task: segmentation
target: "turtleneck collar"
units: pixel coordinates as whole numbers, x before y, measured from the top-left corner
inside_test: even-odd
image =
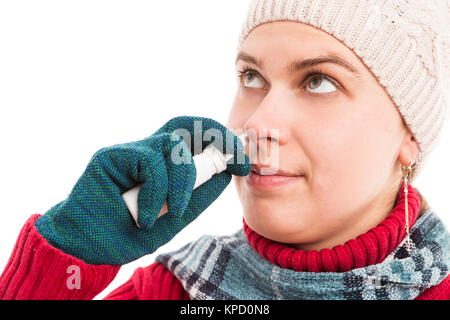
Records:
[[[382,262],[404,238],[406,234],[405,225],[405,198],[402,184],[397,197],[397,201],[394,207],[388,216],[380,224],[354,239],[349,240],[345,244],[335,246],[331,249],[323,249],[319,251],[313,250],[298,250],[281,243],[270,240],[260,235],[251,229],[243,219],[244,231],[248,241],[255,251],[259,253],[262,257],[280,267],[290,269],[297,271],[312,272],[342,272]],[[419,214],[421,206],[420,196],[416,189],[408,184],[408,201],[409,225],[411,229]]]

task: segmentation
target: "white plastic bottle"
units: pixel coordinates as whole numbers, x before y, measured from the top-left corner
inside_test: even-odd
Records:
[[[197,174],[194,189],[206,182],[214,175],[226,170],[226,162],[233,157],[233,155],[227,154],[223,154],[210,143],[200,154],[193,156],[193,160],[196,168]],[[138,196],[141,186],[139,185],[122,194],[122,197],[126,204],[131,215],[134,219],[138,227],[140,227],[137,222],[138,212]],[[167,212],[167,202],[165,202],[158,216],[159,217]],[[246,145],[246,134],[238,136],[244,146]]]

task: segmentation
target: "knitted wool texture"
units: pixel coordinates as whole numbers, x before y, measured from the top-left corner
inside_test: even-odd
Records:
[[[357,55],[378,80],[390,97],[418,142],[422,155],[422,160],[417,167],[415,175],[420,171],[432,150],[439,140],[450,100],[450,0],[276,0],[254,0],[250,3],[248,12],[239,36],[238,51],[251,31],[258,26],[265,23],[284,20],[302,22],[326,32],[339,40]]]

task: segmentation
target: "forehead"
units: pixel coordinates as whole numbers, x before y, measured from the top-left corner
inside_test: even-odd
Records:
[[[263,58],[266,60],[273,59],[272,63],[287,59],[305,59],[322,55],[334,55],[339,56],[359,67],[364,67],[359,58],[347,47],[341,42],[327,33],[323,31],[302,23],[291,21],[277,21],[259,25],[259,26],[252,30],[242,44],[241,50],[253,55]]]

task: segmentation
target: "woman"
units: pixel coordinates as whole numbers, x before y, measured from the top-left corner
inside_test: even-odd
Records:
[[[68,198],[41,215],[32,216],[22,230],[12,255],[0,279],[0,296],[5,299],[92,299],[112,281],[121,265],[153,252],[191,222],[219,196],[233,175],[244,212],[243,229],[230,236],[218,237],[204,236],[176,251],[159,255],[153,265],[137,269],[129,281],[108,295],[109,299],[450,299],[450,236],[442,222],[411,183],[438,140],[444,120],[450,74],[448,60],[450,44],[443,30],[449,30],[449,8],[446,1],[400,1],[378,2],[367,0],[339,1],[256,1],[252,2],[241,33],[236,64],[240,84],[229,118],[227,128],[249,132],[249,145],[265,150],[266,157],[247,154],[245,163],[229,163],[225,171],[193,191],[196,170],[191,163],[175,165],[166,159],[177,145],[189,142],[180,138],[176,142],[168,138],[180,127],[192,135],[195,121],[201,121],[204,130],[215,129],[225,136],[231,131],[211,119],[187,117],[174,118],[145,140],[100,149],[94,156]],[[120,195],[140,181],[144,183],[139,199],[139,229],[133,224]],[[84,276],[80,283],[70,277],[69,266]],[[167,198],[169,212],[157,219],[157,214]],[[279,154],[277,166],[271,164],[276,150]],[[234,144],[235,151],[242,152],[242,145]],[[227,147],[231,141],[222,139]]]

